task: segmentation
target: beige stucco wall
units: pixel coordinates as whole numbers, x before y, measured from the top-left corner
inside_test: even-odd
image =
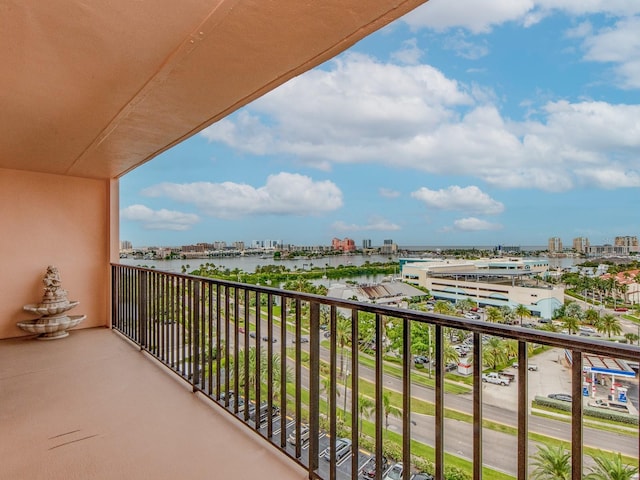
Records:
[[[23,305],[40,302],[43,294],[42,278],[48,265],[55,265],[59,268],[63,288],[69,293],[69,299],[81,302],[68,314],[86,314],[87,318],[78,328],[108,325],[109,301],[109,261],[117,244],[117,181],[87,179],[0,169],[0,251],[2,255],[0,262],[0,338],[16,337],[27,334],[14,325],[19,321],[30,319],[32,315],[22,309]]]

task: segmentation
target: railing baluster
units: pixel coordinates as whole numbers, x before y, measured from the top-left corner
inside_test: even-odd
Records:
[[[273,325],[273,318],[269,314],[267,317],[267,325],[268,331],[267,338],[268,342],[267,351],[267,437],[270,438],[273,436],[273,423],[272,419],[273,405],[273,342],[274,338]],[[256,317],[257,321],[261,321],[260,307],[259,300],[256,306]],[[258,409],[257,418],[257,424],[260,425],[260,421],[261,415]],[[261,295],[257,293],[258,301]]]
[[[302,407],[301,402],[302,380],[301,342],[299,340],[301,337],[301,321],[298,321],[299,317],[298,314],[300,306],[298,300],[296,311],[295,334],[296,341],[295,350],[295,415],[296,419],[295,424],[295,434],[296,438],[295,453],[296,458],[301,458],[301,445],[302,443],[300,438],[301,432],[301,425]],[[287,302],[287,298],[282,296],[282,318],[284,322],[286,320]]]
[[[383,388],[383,345],[383,316],[376,312],[375,319],[375,344],[376,348],[375,355],[375,412],[375,422],[374,426],[375,436],[375,458],[381,461],[383,454],[383,443],[382,434],[383,412],[381,408],[382,404]],[[381,464],[380,461],[376,467],[376,480],[381,480],[382,476],[382,468],[378,468]],[[356,404],[356,412],[359,414],[358,404]]]
[[[255,428],[259,428],[259,414],[261,399],[261,383],[262,357],[261,350],[262,326],[260,318],[256,318],[255,327],[256,325],[255,350],[255,372],[252,373],[255,375],[255,397],[254,401],[255,413]],[[249,409],[248,397],[245,401],[245,409]]]
[[[336,394],[337,390],[336,386],[337,374],[337,309],[332,305],[330,312],[330,325],[329,330],[331,333],[330,337],[329,382],[329,391],[327,397],[327,401],[329,408],[329,435],[330,467],[329,476],[330,480],[335,480],[336,476],[336,457],[337,423]]]
[[[435,347],[435,442],[436,446],[434,459],[437,479],[444,479],[444,347],[442,326],[438,324],[434,327]]]
[[[319,427],[320,367],[320,340],[319,303],[313,300],[310,304],[310,342],[309,346],[310,352],[309,375],[309,427],[310,431],[309,444],[309,461],[308,470],[310,479],[314,478],[314,475],[318,469],[319,453],[319,436],[320,432]],[[297,301],[296,318],[300,310],[299,300]]]
[[[359,349],[359,311],[353,308],[351,311],[351,399],[351,427],[353,443],[353,450],[356,454],[352,456],[351,462],[352,468],[352,472],[357,472],[359,467],[359,457],[357,453],[359,451],[359,425],[357,412],[354,406],[358,404],[359,388],[359,361],[358,357]],[[346,402],[347,391],[344,392]]]
[[[286,446],[286,440],[287,402],[287,393],[286,389],[287,379],[287,329],[286,318],[281,318],[280,325],[280,335],[281,339],[280,350],[280,376],[279,380],[280,390],[279,394],[280,402],[280,447],[283,448]],[[273,315],[273,295],[269,292],[267,295],[267,315],[272,318]]]
[[[203,317],[201,314],[200,282],[194,280],[193,285],[193,324],[192,326],[193,336],[191,344],[193,372],[191,381],[194,394],[197,391],[200,384],[200,367],[201,355],[200,357],[201,348],[200,344],[201,338],[200,322]]]
[[[411,464],[411,369],[411,322],[406,318],[402,318],[403,340],[402,352],[403,366],[403,389],[402,393],[403,397],[402,416],[403,439],[402,446],[402,458],[403,464],[408,468]],[[382,407],[379,404],[377,408]]]
[[[478,480],[482,479],[482,468],[483,464],[482,455],[483,428],[482,407],[482,340],[482,335],[474,331],[473,336],[473,343],[474,347],[473,358],[474,365],[473,374],[473,385],[474,389],[473,396],[473,476],[474,480]]]
[[[571,456],[572,480],[578,480],[582,479],[583,458],[583,433],[582,410],[583,403],[582,396],[583,367],[582,352],[578,350],[572,350],[572,357],[571,379],[572,383],[572,416],[571,427],[572,433]]]
[[[257,375],[256,372],[250,372],[250,338],[249,334],[250,332],[249,309],[245,306],[248,304],[249,296],[249,291],[245,289],[245,300],[244,329],[243,339],[244,349],[244,374],[243,372],[244,380],[244,407],[243,416],[246,422],[249,418],[249,406],[248,402],[250,397],[250,376]],[[256,316],[256,322],[259,322],[259,318]],[[256,291],[256,297],[258,294]]]
[[[518,433],[518,464],[517,468],[519,480],[526,480],[528,477],[528,459],[529,455],[528,442],[528,361],[527,343],[519,340],[518,345]]]

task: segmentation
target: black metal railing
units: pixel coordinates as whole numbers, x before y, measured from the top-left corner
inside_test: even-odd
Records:
[[[513,453],[518,463],[511,473],[514,478],[527,479],[531,473],[529,420],[528,357],[530,345],[564,349],[570,353],[572,406],[570,434],[572,479],[583,477],[583,355],[597,355],[640,362],[639,347],[605,341],[397,308],[336,299],[266,287],[163,272],[114,264],[112,268],[112,326],[191,384],[194,392],[202,392],[308,470],[310,478],[359,478],[365,464],[383,465],[383,458],[391,455],[386,439],[395,439],[395,455],[407,471],[429,465],[434,478],[444,479],[448,460],[445,453],[446,349],[445,328],[466,332],[472,339],[472,365],[483,364],[483,338],[493,336],[517,341],[517,413],[514,426],[516,440]],[[412,365],[412,325],[430,325],[429,341],[434,345],[433,368],[433,411],[432,438],[427,455],[413,436],[412,397],[418,396]],[[485,467],[483,433],[483,393],[482,370],[475,368],[472,373],[469,441],[472,445],[469,473],[476,479],[482,478]],[[394,341],[398,376],[393,387],[402,397],[395,409],[401,418],[392,435],[387,428],[388,404],[385,381],[390,381],[385,357],[386,331],[392,323],[402,332]],[[378,467],[371,478],[382,479],[382,469]],[[373,384],[372,388],[361,382],[366,376]],[[635,434],[636,455],[640,436]]]

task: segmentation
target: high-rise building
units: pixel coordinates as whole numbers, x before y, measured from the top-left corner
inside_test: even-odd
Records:
[[[362,244],[362,248],[364,249],[368,249],[372,248],[372,243],[371,239],[363,239]]]
[[[557,237],[551,237],[548,241],[548,251],[551,253],[560,253],[563,251],[563,247],[561,238]]]
[[[579,253],[586,253],[590,245],[589,239],[585,237],[578,237],[573,239],[572,246],[575,251]]]
[[[332,239],[332,246],[333,250],[345,252],[352,252],[356,250],[354,240],[347,237],[342,240],[335,238]]]
[[[617,246],[638,247],[638,237],[636,236],[616,236],[614,241],[614,245]]]
[[[397,244],[394,243],[392,239],[385,239],[383,242],[383,246],[381,247],[380,252],[382,254],[393,254],[397,253],[398,249]]]

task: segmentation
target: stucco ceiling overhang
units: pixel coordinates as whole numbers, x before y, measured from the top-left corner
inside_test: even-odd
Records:
[[[3,60],[0,75],[0,167],[92,178],[117,178],[295,76],[319,65],[427,0],[179,0],[10,0],[0,3],[0,42]]]

